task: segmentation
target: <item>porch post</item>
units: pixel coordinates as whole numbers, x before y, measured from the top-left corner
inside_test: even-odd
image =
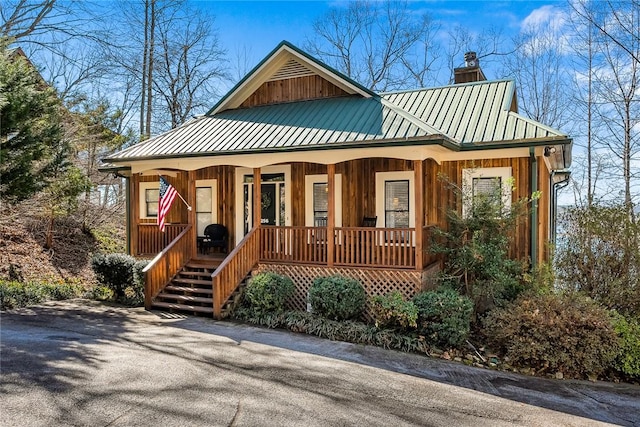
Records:
[[[415,234],[416,238],[415,245],[415,260],[416,270],[421,271],[424,269],[423,262],[424,257],[423,254],[423,237],[424,215],[424,181],[423,164],[422,160],[414,160],[413,164],[414,168],[415,207]]]
[[[261,223],[261,168],[254,168],[253,171],[253,228],[259,227]]]
[[[187,192],[187,200],[192,209],[187,211],[187,223],[192,226],[191,235],[190,250],[191,252],[190,257],[197,256],[197,234],[196,211],[196,176],[195,171],[188,171],[188,178],[187,183],[188,187]]]
[[[332,267],[334,265],[335,253],[335,164],[327,164],[328,188],[328,203],[327,226],[327,263],[328,267]]]

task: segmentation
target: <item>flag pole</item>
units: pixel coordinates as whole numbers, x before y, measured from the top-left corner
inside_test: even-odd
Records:
[[[192,209],[192,208],[181,195],[176,189],[176,192],[177,196],[181,199],[186,206],[189,211],[193,210]],[[161,174],[160,176],[162,176]]]

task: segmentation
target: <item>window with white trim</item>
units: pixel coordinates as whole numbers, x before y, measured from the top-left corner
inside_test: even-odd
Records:
[[[140,219],[156,219],[158,213],[159,191],[159,184],[157,180],[152,182],[139,182],[139,199]]]
[[[213,179],[206,180],[196,180],[196,220],[198,236],[203,236],[205,227],[210,224],[217,223],[217,180]]]
[[[328,176],[325,174],[321,175],[305,175],[305,226],[323,227],[327,225],[328,209]],[[335,225],[339,227],[342,226],[342,183],[341,174],[335,174]]]
[[[492,204],[496,204],[497,211],[506,212],[511,208],[511,182],[512,171],[511,167],[495,167],[488,168],[463,169],[463,184],[462,188],[463,198],[463,217],[469,217],[477,207],[486,202]]]
[[[401,172],[382,172],[376,173],[376,214],[378,218],[378,224],[382,224],[384,228],[411,228],[415,226],[415,204],[414,171],[403,171]]]

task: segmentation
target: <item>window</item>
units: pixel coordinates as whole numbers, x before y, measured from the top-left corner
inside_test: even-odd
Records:
[[[411,228],[415,226],[415,208],[414,171],[404,171],[402,172],[380,172],[376,174],[376,213],[379,225],[382,219],[384,228]]]
[[[503,212],[509,210],[511,205],[511,189],[510,185],[511,171],[511,167],[498,167],[494,168],[463,169],[463,216],[467,217],[485,202],[492,204],[496,204]]]
[[[157,180],[152,182],[139,182],[140,200],[140,219],[153,219],[157,218],[158,212],[159,190],[159,183]]]
[[[409,180],[390,180],[385,182],[385,193],[384,197],[385,201],[385,228],[409,228],[409,211],[410,205],[409,184]]]
[[[305,175],[305,222],[306,226],[324,227],[327,225],[328,209],[328,178],[326,174],[324,175]],[[342,180],[340,174],[335,174],[335,225],[339,227],[342,226]]]
[[[198,236],[203,236],[205,227],[210,224],[217,223],[217,205],[216,201],[217,191],[217,180],[213,179],[207,180],[197,180],[196,183],[196,207],[195,205],[197,230]]]

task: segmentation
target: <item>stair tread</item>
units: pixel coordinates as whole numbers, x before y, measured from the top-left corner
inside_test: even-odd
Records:
[[[154,301],[152,305],[153,307],[157,307],[188,311],[207,313],[213,313],[213,308],[211,307],[200,306],[186,305],[188,304],[171,303],[159,301]]]
[[[197,284],[204,285],[211,287],[212,285],[212,281],[210,280],[190,279],[188,278],[175,277],[172,282],[181,283]]]
[[[203,288],[183,286],[171,285],[166,285],[165,290],[181,292],[205,293],[209,294],[213,294],[213,291],[211,287],[207,288]]]
[[[192,276],[207,277],[211,277],[211,273],[204,271],[186,271],[182,270],[181,269],[180,274],[184,274],[186,276]]]
[[[158,298],[173,299],[175,300],[195,302],[212,303],[212,298],[208,297],[199,297],[187,295],[182,295],[162,292],[155,297]]]

